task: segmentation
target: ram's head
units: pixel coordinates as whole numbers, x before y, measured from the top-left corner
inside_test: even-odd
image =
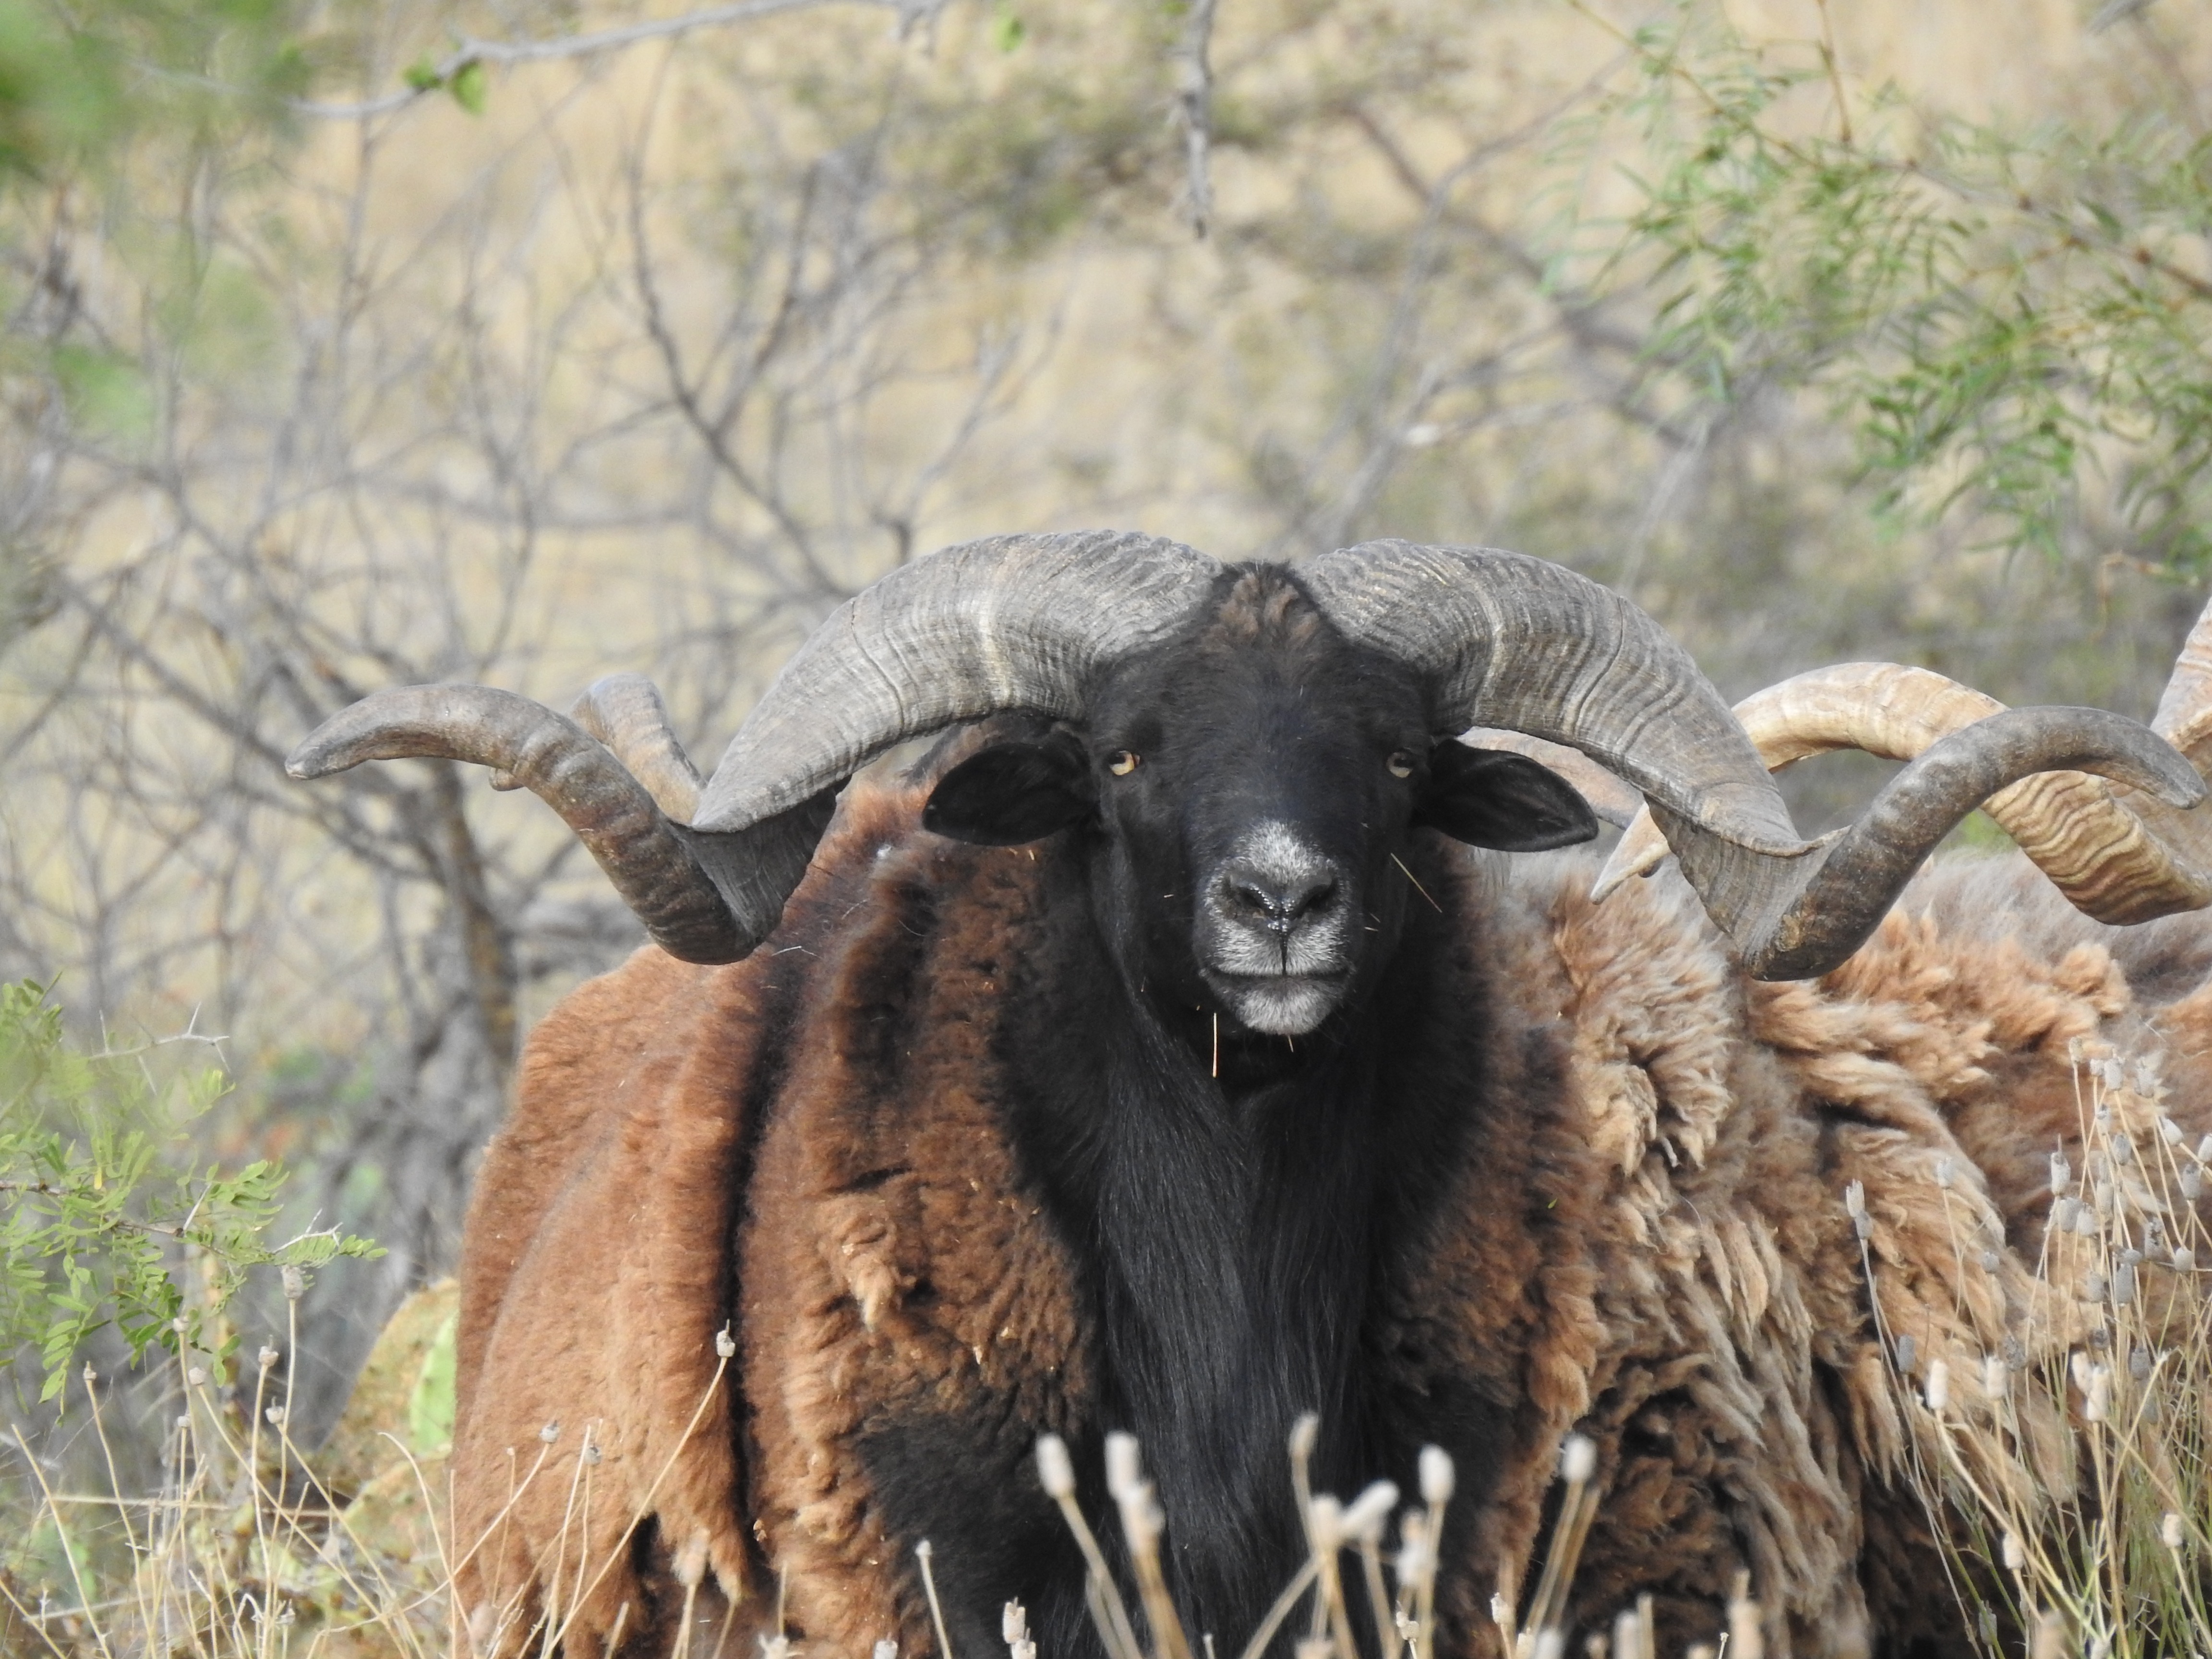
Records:
[[[839,608],[782,671],[703,787],[682,754],[651,685],[627,675],[594,685],[569,719],[507,692],[453,684],[384,691],[328,720],[291,757],[294,775],[316,778],[369,759],[428,756],[479,763],[548,799],[581,837],[661,947],[692,962],[738,960],[772,932],[849,775],[905,738],[1008,710],[1036,717],[1032,736],[982,750],[941,781],[924,824],[969,840],[1011,842],[1079,827],[1093,837],[1101,913],[1126,969],[1261,1031],[1300,1033],[1328,1017],[1386,948],[1402,892],[1382,878],[1408,830],[1425,824],[1478,845],[1556,847],[1591,833],[1589,813],[1555,776],[1518,757],[1454,744],[1477,726],[1566,746],[1633,786],[1712,915],[1761,977],[1820,974],[1856,949],[1935,843],[1983,799],[2030,774],[2057,769],[2099,773],[2176,810],[2201,801],[2204,786],[2180,754],[2139,724],[2096,709],[2002,710],[1950,734],[1911,761],[1853,827],[1815,843],[1799,838],[1753,744],[1692,661],[1635,606],[1558,565],[1497,550],[1370,542],[1297,568],[1228,567],[1175,542],[1105,532],[992,538],[950,549],[896,571]]]

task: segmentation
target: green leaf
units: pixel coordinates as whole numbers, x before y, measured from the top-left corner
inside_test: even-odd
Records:
[[[433,59],[426,54],[407,67],[403,75],[405,83],[416,93],[427,93],[437,89],[446,82]]]
[[[1000,0],[990,23],[990,40],[1001,53],[1012,53],[1022,45],[1026,34],[1025,24],[1005,0]]]
[[[447,85],[456,102],[471,115],[482,115],[486,106],[487,95],[486,76],[483,64],[472,60],[463,64],[453,72]]]

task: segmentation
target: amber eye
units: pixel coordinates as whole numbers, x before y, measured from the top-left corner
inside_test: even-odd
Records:
[[[1401,750],[1392,751],[1387,758],[1386,766],[1393,776],[1401,779],[1408,778],[1412,775],[1414,767],[1413,757],[1408,750]]]
[[[1122,748],[1113,752],[1108,761],[1108,769],[1114,776],[1127,776],[1136,769],[1139,763],[1139,757],[1133,751]]]

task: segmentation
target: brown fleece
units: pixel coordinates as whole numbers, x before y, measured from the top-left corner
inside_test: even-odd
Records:
[[[1820,982],[1749,985],[1679,878],[1663,873],[1592,905],[1587,860],[1478,856],[1461,887],[1460,983],[1495,1009],[1494,1076],[1467,1099],[1478,1128],[1444,1221],[1385,1285],[1376,1346],[1416,1398],[1425,1377],[1473,1389],[1510,1415],[1510,1446],[1494,1489],[1470,1494],[1474,1576],[1448,1614],[1458,1649],[1496,1653],[1490,1590],[1522,1607],[1539,1571],[1559,1441],[1571,1428],[1594,1437],[1605,1494],[1575,1588],[1578,1616],[1595,1620],[1650,1592],[1665,1651],[1712,1637],[1735,1574],[1748,1571],[1775,1656],[1863,1653],[1872,1635],[1960,1644],[1935,1553],[1902,1476],[1911,1444],[1875,1323],[1948,1364],[1959,1411],[1985,1413],[1978,1365],[2007,1342],[2076,1340],[2087,1312],[2037,1281],[2051,1148],[2080,1141],[2069,1044],[2084,1039],[2165,1059],[2171,1111],[2193,1137],[2212,1125],[2212,931],[2191,920],[2126,936],[2077,918],[2014,860],[1945,864],[1923,875],[1863,952]],[[1053,850],[957,847],[915,830],[927,781],[876,774],[854,785],[778,934],[744,965],[695,969],[650,951],[569,998],[531,1039],[513,1118],[486,1157],[465,1243],[456,1498],[462,1542],[488,1538],[460,1577],[479,1649],[513,1650],[536,1619],[566,1620],[570,1653],[598,1652],[619,1620],[626,1651],[667,1649],[693,1539],[735,1610],[725,1652],[750,1651],[781,1582],[790,1635],[844,1655],[889,1636],[911,1657],[935,1650],[908,1540],[890,1536],[866,1474],[868,1437],[933,1415],[986,1425],[1009,1461],[1045,1429],[1080,1430],[1090,1396],[1089,1331],[1066,1256],[1009,1150],[993,1045],[1008,976],[1028,969]],[[2072,1479],[2063,1423],[2021,1425],[2052,1480]],[[1856,1180],[1873,1223],[1863,1260],[1842,1198]],[[720,1374],[714,1334],[730,1321],[738,1356]]]

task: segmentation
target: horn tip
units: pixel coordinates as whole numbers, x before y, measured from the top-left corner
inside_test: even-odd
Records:
[[[346,763],[328,746],[311,737],[295,748],[285,759],[283,769],[295,781],[313,781],[343,769]]]

